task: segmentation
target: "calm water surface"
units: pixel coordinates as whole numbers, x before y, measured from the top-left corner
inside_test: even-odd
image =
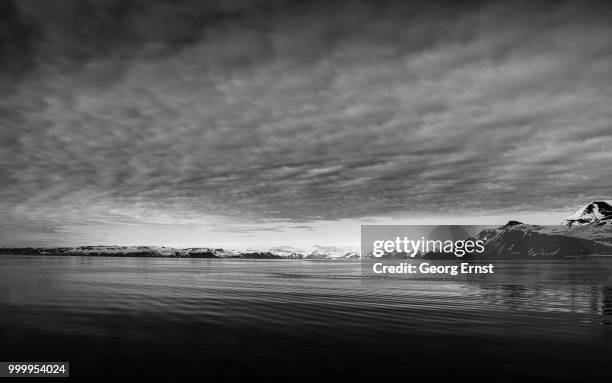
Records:
[[[302,261],[12,256],[0,257],[0,360],[43,360],[70,361],[72,377],[112,377],[125,375],[170,380],[196,375],[207,378],[260,375],[265,377],[331,376],[462,376],[512,380],[535,376],[554,380],[593,377],[612,378],[612,285],[608,261],[534,262],[494,262],[497,273],[492,277],[361,277],[360,264],[343,261]]]

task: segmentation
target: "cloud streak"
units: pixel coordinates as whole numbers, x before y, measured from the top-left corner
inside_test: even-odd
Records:
[[[609,197],[612,130],[609,102],[612,91],[612,51],[610,9],[602,3],[543,3],[431,5],[355,2],[314,2],[305,6],[295,2],[182,2],[170,8],[166,2],[68,2],[48,10],[39,2],[21,2],[10,9],[2,57],[5,64],[0,103],[0,193],[4,227],[29,227],[38,233],[41,220],[54,225],[111,223],[247,225],[273,222],[291,224],[377,216],[474,214],[565,209],[592,199]]]

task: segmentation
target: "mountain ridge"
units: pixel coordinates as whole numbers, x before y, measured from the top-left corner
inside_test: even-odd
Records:
[[[307,259],[311,260],[330,259],[343,259],[355,254],[355,252],[348,252],[337,257],[319,249],[306,254],[297,252],[286,254],[263,250],[246,250],[242,251],[203,247],[189,248],[181,248],[158,246],[128,246],[106,245],[95,245],[93,246],[61,247],[28,247],[22,248],[0,247],[0,255],[36,255],[59,256],[98,256],[121,257],[155,257],[178,258],[204,258],[249,259]]]
[[[562,222],[562,224],[570,227],[577,225],[585,225],[609,220],[612,221],[612,206],[604,201],[591,201],[573,214],[565,218]]]
[[[534,225],[512,220],[501,226],[493,229],[486,229],[471,238],[484,241],[485,252],[481,255],[470,257],[475,258],[487,257],[492,258],[546,258],[586,256],[593,255],[612,255],[612,206],[604,201],[591,201],[562,221],[560,225]],[[313,260],[336,259],[354,260],[363,257],[358,251],[347,250],[337,254],[329,252],[327,248],[317,245],[313,251],[304,253],[288,247],[273,248],[269,250],[227,250],[219,248],[200,247],[180,248],[160,246],[133,246],[98,245],[94,246],[60,247],[38,247],[12,248],[0,247],[0,254],[66,256],[112,256],[197,258],[280,259],[300,259]],[[409,258],[408,254],[386,254],[385,259],[400,259]],[[437,256],[430,254],[424,254],[423,258]]]

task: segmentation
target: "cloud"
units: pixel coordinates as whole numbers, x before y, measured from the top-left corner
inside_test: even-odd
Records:
[[[394,1],[376,5],[366,2],[313,3],[240,1],[232,2],[182,2],[170,8],[166,2],[61,2],[59,8],[24,1],[11,8],[2,54],[11,65],[0,78],[5,87],[0,100],[0,196],[5,228],[46,220],[52,225],[81,223],[206,224],[246,226],[245,232],[265,222],[313,222],[376,216],[462,214],[563,209],[608,196],[612,185],[610,174],[612,59],[610,9],[602,3],[504,3],[407,6]]]

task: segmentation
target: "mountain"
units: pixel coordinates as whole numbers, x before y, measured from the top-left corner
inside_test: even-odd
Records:
[[[565,218],[560,225],[553,225],[545,226],[525,224],[517,221],[511,221],[499,228],[483,230],[474,238],[485,241],[485,253],[481,256],[488,257],[510,257],[514,258],[545,257],[560,257],[585,256],[599,254],[612,254],[612,206],[602,201],[593,201],[584,206],[575,213]]]
[[[303,259],[326,259],[330,258],[330,255],[322,250],[317,249],[315,250],[309,254],[304,256]]]
[[[304,258],[304,254],[296,252],[293,252],[287,255],[283,256],[283,258],[290,259],[300,259]]]
[[[329,259],[330,255],[320,250],[316,250],[305,256],[300,253],[294,252],[290,254],[279,254],[275,252],[263,250],[246,250],[242,251],[232,250],[226,250],[218,248],[177,248],[157,246],[81,246],[75,247],[37,248],[32,247],[24,248],[0,248],[0,254],[23,255],[74,256],[96,256],[119,257],[156,257],[179,258],[231,258],[254,259]]]
[[[514,222],[495,229],[487,229],[480,232],[475,239],[484,241],[485,253],[478,257],[495,258],[499,257],[510,258],[529,258],[533,257],[550,258],[576,256],[584,256],[596,254],[612,254],[612,245],[591,239],[583,233],[578,233],[566,227],[530,225]],[[609,238],[612,234],[612,229],[608,233]]]
[[[82,246],[70,248],[65,248],[63,252],[61,248],[38,249],[40,254],[61,255],[90,256],[176,256],[184,256],[187,250],[157,246],[114,246],[100,245],[98,246]],[[202,249],[201,252],[208,252],[213,249]]]
[[[274,254],[269,252],[248,252],[244,253],[240,253],[237,257],[238,258],[253,259],[279,259],[283,258],[279,255]]]
[[[494,229],[486,229],[468,239],[484,241],[485,252],[479,255],[473,254],[471,258],[530,258],[534,257],[551,258],[612,254],[612,206],[604,201],[592,201],[564,219],[560,225],[532,225],[510,220],[507,224]],[[286,246],[260,250],[226,250],[218,248],[178,248],[158,246],[92,246],[41,248],[0,248],[0,254],[31,255],[106,256],[157,257],[200,258],[294,259],[340,259],[355,260],[361,258],[359,252],[349,248],[335,247],[327,247],[315,245],[315,250],[309,253]],[[460,226],[436,227],[429,235],[429,239],[454,241],[468,238],[469,234]],[[409,254],[398,252],[383,254],[382,259],[397,260],[410,259]],[[446,259],[448,254],[417,254],[419,258],[435,259],[439,255]],[[373,258],[372,252],[363,254],[363,259]]]
[[[353,251],[349,252],[348,252],[343,255],[343,258],[349,260],[358,260],[361,258],[359,252]]]
[[[570,227],[580,225],[586,225],[603,221],[612,221],[612,206],[606,202],[602,201],[592,201],[573,214],[565,218],[562,222],[562,224]]]
[[[231,251],[217,248],[177,248],[157,246],[80,246],[77,247],[35,248],[0,248],[0,254],[26,255],[73,256],[107,256],[130,257],[166,257],[189,258],[243,258],[266,259],[277,259],[283,257],[269,252],[260,252],[256,251],[248,252]]]
[[[403,252],[391,251],[393,252],[386,252],[380,256],[375,257],[372,251],[365,253],[361,259],[371,259],[394,260],[403,260],[412,259],[413,257],[407,253]],[[416,255],[419,256],[420,258],[420,255]]]

